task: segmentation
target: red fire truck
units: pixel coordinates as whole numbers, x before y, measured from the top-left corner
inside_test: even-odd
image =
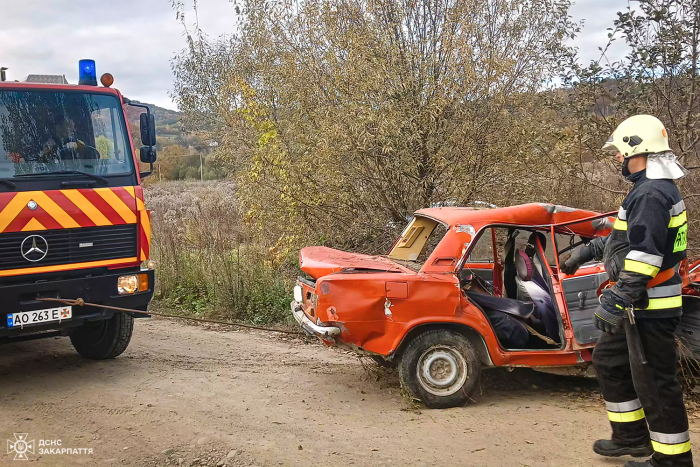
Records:
[[[145,208],[141,180],[151,173],[156,158],[155,119],[147,106],[131,102],[111,86],[114,80],[111,74],[103,74],[98,85],[94,60],[80,60],[79,85],[43,75],[30,75],[26,82],[6,81],[4,68],[0,73],[0,291],[5,319],[0,322],[0,344],[54,336],[69,336],[78,354],[91,359],[115,358],[125,350],[131,339],[134,316],[97,306],[66,306],[43,299],[73,299],[79,297],[92,304],[121,307],[146,311],[153,294],[154,272],[149,256],[150,234],[149,211]],[[151,171],[140,172],[124,109],[125,104],[145,108],[140,117],[140,161],[150,165]]]

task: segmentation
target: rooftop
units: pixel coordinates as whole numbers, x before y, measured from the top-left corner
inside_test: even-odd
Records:
[[[64,75],[51,75],[29,74],[24,82],[32,83],[55,84],[69,84]]]

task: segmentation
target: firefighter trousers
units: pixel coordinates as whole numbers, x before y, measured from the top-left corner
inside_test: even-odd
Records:
[[[618,444],[627,445],[652,444],[654,451],[651,461],[656,467],[684,467],[693,465],[688,428],[688,421],[676,369],[677,357],[675,333],[681,317],[637,319],[636,325],[631,325],[628,320],[624,320],[624,331],[615,334],[603,333],[599,339],[593,353],[593,360],[602,394],[605,400],[612,431],[612,440]]]

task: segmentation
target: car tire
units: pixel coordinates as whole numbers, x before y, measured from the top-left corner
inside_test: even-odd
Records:
[[[133,331],[133,317],[123,312],[116,312],[110,319],[91,322],[82,325],[74,330],[70,335],[71,343],[75,349],[82,357],[95,360],[113,359],[125,351],[130,342]]]
[[[478,383],[481,370],[481,362],[474,346],[466,337],[458,333],[443,329],[425,331],[413,339],[407,346],[401,357],[399,364],[399,376],[402,386],[413,398],[420,399],[429,408],[447,408],[466,405]]]

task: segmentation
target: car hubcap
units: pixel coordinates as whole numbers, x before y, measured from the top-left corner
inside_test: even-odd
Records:
[[[465,358],[457,349],[447,346],[434,346],[424,352],[419,359],[417,367],[418,379],[422,387],[429,393],[440,396],[448,396],[458,391],[464,384],[468,376],[468,366]]]

